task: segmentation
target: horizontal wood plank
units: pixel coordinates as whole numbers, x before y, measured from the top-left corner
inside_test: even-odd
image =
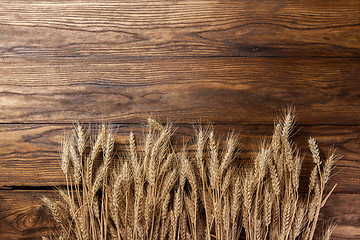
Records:
[[[179,124],[179,145],[184,141],[191,145],[193,138],[193,123],[214,123],[219,135],[224,136],[229,129],[240,132],[242,150],[239,161],[249,162],[260,140],[271,134],[273,120],[282,108],[293,104],[299,117],[294,140],[303,152],[307,151],[307,137],[312,136],[316,138],[324,155],[335,146],[343,156],[335,168],[327,189],[339,183],[322,212],[320,227],[326,219],[335,219],[338,224],[332,239],[360,239],[360,90],[360,6],[358,0],[304,1],[245,1],[170,1],[166,0],[154,1],[67,0],[54,2],[49,0],[5,0],[0,2],[0,235],[0,239],[36,239],[53,231],[54,223],[41,203],[41,196],[57,196],[51,187],[66,184],[60,168],[59,151],[62,137],[70,132],[76,120],[83,123],[114,122],[119,129],[116,147],[120,153],[126,149],[128,131],[134,131],[140,144],[143,131],[141,125],[150,115],[164,123],[168,119]],[[301,188],[306,189],[308,176],[313,165],[310,154],[306,152],[301,178]]]
[[[60,167],[60,162],[59,153],[61,140],[65,133],[70,134],[73,125],[12,124],[0,125],[0,153],[0,186],[44,186],[65,185],[65,179]],[[294,140],[302,151],[306,156],[303,167],[301,180],[302,186],[305,192],[307,188],[308,177],[313,166],[312,160],[307,149],[307,141],[308,137],[313,136],[318,140],[320,148],[326,156],[329,150],[335,147],[344,157],[338,162],[333,174],[331,181],[328,185],[329,190],[335,183],[339,183],[334,192],[341,193],[359,193],[360,172],[360,126],[330,126],[320,125],[311,126],[307,125],[305,126],[298,126],[296,130],[298,133],[294,136]],[[228,131],[234,130],[240,133],[241,153],[238,161],[246,163],[254,156],[257,147],[263,138],[272,134],[272,125],[237,125],[225,126],[221,126],[215,126],[216,130],[220,136],[225,136]],[[131,124],[123,125],[118,124],[118,135],[116,140],[118,152],[122,154],[126,151],[126,144],[128,144],[128,135],[130,131],[134,131],[139,144],[141,145],[141,138],[146,130],[138,125]],[[179,126],[176,136],[181,146],[184,140],[190,147],[194,140],[194,127],[189,125]]]
[[[0,57],[27,57],[31,56],[46,57],[82,57],[113,58],[138,56],[273,56],[292,57],[317,56],[360,57],[360,22],[359,18],[360,6],[358,0],[312,1],[167,1],[103,1],[91,0],[43,1],[7,0],[0,3]]]
[[[41,239],[41,236],[45,236],[51,234],[54,229],[55,222],[48,213],[46,208],[42,203],[41,198],[45,196],[48,197],[56,197],[57,195],[55,191],[22,191],[0,190],[0,239],[6,239],[10,240],[21,239]]]
[[[34,191],[24,190],[0,190],[0,199],[2,203],[0,207],[0,239],[37,239],[41,236],[51,234],[54,224],[52,218],[47,214],[46,210],[41,201],[42,196],[52,197],[56,197],[58,193],[51,191],[42,191],[38,190]],[[359,221],[360,209],[356,206],[360,206],[360,194],[332,194],[321,212],[318,228],[320,229],[325,221],[331,220],[336,221],[338,225],[333,234],[332,239],[359,239],[360,235],[360,219]]]
[[[272,124],[274,118],[280,109],[292,104],[296,106],[301,124],[360,124],[360,80],[360,62],[356,59],[323,58],[312,59],[234,58],[176,58],[125,60],[90,60],[78,59],[49,60],[29,59],[0,59],[0,123],[71,123],[77,120],[83,122],[135,122],[152,115],[163,121],[170,119],[174,121],[188,123],[201,121],[219,124]]]

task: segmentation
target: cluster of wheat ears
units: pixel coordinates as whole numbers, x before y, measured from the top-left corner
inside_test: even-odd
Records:
[[[137,144],[133,133],[130,133],[127,153],[122,155],[115,154],[114,145],[116,132],[111,125],[102,125],[97,133],[91,134],[80,125],[75,128],[72,138],[63,142],[62,153],[62,170],[66,176],[67,187],[59,189],[59,199],[43,199],[57,224],[55,239],[237,239],[246,237],[246,239],[329,239],[335,224],[329,224],[320,231],[315,231],[320,211],[334,188],[325,195],[324,188],[329,179],[330,171],[338,157],[334,150],[324,159],[322,158],[315,140],[311,137],[308,141],[314,164],[305,194],[299,194],[299,180],[303,157],[289,138],[295,121],[293,111],[288,111],[276,121],[272,138],[262,143],[253,159],[252,164],[244,165],[239,157],[238,145],[238,136],[230,132],[223,144],[219,143],[212,128],[196,127],[196,143],[175,147],[173,141],[174,128],[171,124],[163,125],[149,119],[148,132],[144,137],[143,144]]]

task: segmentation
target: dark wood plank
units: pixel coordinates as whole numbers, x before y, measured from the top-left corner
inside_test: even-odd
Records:
[[[71,123],[77,120],[85,122],[136,122],[152,114],[162,121],[170,120],[187,123],[202,121],[223,124],[236,124],[240,123],[253,124],[271,124],[277,112],[289,104],[295,104],[301,124],[360,124],[360,80],[360,63],[357,59],[321,58],[317,59],[251,58],[227,58],[176,58],[125,60],[67,59],[60,60],[20,59],[0,59],[0,123]]]
[[[72,125],[15,124],[13,125],[7,124],[5,125],[0,125],[0,153],[0,186],[48,186],[61,185],[65,184],[65,179],[61,171],[59,153],[61,139],[64,135],[64,132],[70,132]],[[307,125],[305,126],[297,126],[298,134],[293,138],[303,153],[307,152],[307,137],[312,136],[318,140],[321,149],[325,156],[332,147],[337,148],[344,156],[338,163],[328,187],[331,188],[333,184],[338,183],[335,193],[360,193],[360,177],[359,173],[360,169],[360,126],[330,126],[320,125],[311,126]],[[226,132],[230,130],[234,130],[239,132],[241,137],[242,150],[239,161],[247,162],[255,153],[256,148],[264,137],[272,134],[272,125],[233,125],[231,126],[215,126],[219,136],[226,136]],[[119,132],[117,139],[117,148],[120,153],[127,149],[125,144],[128,144],[128,135],[129,131],[134,131],[140,144],[144,129],[136,125],[117,125]],[[189,125],[179,126],[177,135],[181,140],[179,142],[182,146],[182,139],[189,144],[193,142],[194,131],[193,127]],[[301,180],[304,191],[306,191],[309,173],[313,166],[309,153],[307,153],[302,172],[302,176]]]
[[[53,230],[54,222],[46,213],[41,201],[41,196],[54,197],[58,195],[52,191],[7,190],[0,190],[0,198],[1,202],[0,209],[0,239],[37,239],[41,236],[48,234]],[[333,234],[333,239],[359,239],[360,235],[360,219],[359,221],[360,209],[357,207],[360,203],[360,194],[332,194],[322,211],[318,225],[320,229],[325,221],[332,220],[336,221],[338,225]]]
[[[35,191],[22,191],[0,190],[0,239],[6,239],[10,240],[14,239],[41,239],[41,236],[45,236],[49,234],[53,231],[55,222],[48,214],[45,206],[43,206],[41,199],[44,196],[51,197],[55,197],[58,195],[53,191],[43,191],[39,190]]]
[[[360,23],[359,18],[360,6],[358,0],[310,1],[191,1],[131,1],[125,2],[88,0],[84,1],[70,0],[57,2],[51,1],[35,1],[18,0],[14,1],[2,1],[0,7],[0,57],[84,57],[113,58],[133,56],[277,56],[289,57],[319,56],[360,57]]]
[[[331,195],[328,201],[324,207],[321,211],[320,218],[319,227],[323,226],[324,222],[328,222],[328,220],[332,220],[338,223],[338,224],[333,234],[331,239],[360,239],[360,207],[360,196],[359,192],[356,194],[335,194]]]

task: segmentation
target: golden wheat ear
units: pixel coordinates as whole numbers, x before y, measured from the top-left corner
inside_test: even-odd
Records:
[[[313,239],[320,211],[333,191],[336,185],[328,193],[324,193],[325,185],[329,180],[331,171],[339,157],[336,151],[331,151],[325,160],[314,138],[309,138],[308,143],[314,166],[311,171],[306,196],[302,196],[299,181],[303,159],[291,138],[295,123],[294,108],[290,108],[274,123],[274,131],[271,139],[262,141],[253,158],[253,164],[246,166],[237,164],[239,142],[236,134],[230,132],[225,140],[218,138],[213,128],[198,127],[195,133],[193,144],[173,145],[174,126],[170,124],[163,125],[152,119],[148,119],[147,133],[143,140],[137,139],[133,132],[128,134],[129,144],[125,155],[116,154],[115,144],[116,132],[113,126],[102,124],[97,132],[86,131],[83,126],[77,124],[72,136],[63,141],[61,153],[61,168],[66,178],[67,188],[58,189],[60,200],[42,199],[56,223],[57,231],[55,235],[58,239],[192,239],[239,239],[242,233],[249,239]],[[331,223],[322,232],[323,238],[328,240],[336,225]]]

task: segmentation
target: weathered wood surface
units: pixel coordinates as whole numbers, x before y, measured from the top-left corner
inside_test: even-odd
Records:
[[[43,191],[39,190],[29,191],[19,190],[17,191],[13,190],[0,190],[0,239],[42,239],[39,237],[49,234],[53,229],[55,223],[52,218],[48,213],[46,208],[42,203],[41,198],[45,196],[48,197],[55,197],[57,196],[55,191]]]
[[[269,58],[178,58],[123,60],[88,60],[80,59],[50,60],[33,58],[31,59],[0,59],[0,122],[5,123],[72,123],[74,119],[86,122],[100,121],[125,122],[137,122],[151,114],[164,121],[169,118],[174,121],[188,123],[201,121],[223,124],[247,123],[272,124],[274,117],[279,110],[290,104],[295,104],[301,124],[360,124],[360,80],[360,62],[357,58],[351,59],[332,58],[304,59]]]
[[[150,115],[163,122],[169,119],[183,126],[179,130],[189,141],[193,123],[214,123],[221,134],[232,128],[240,132],[243,145],[242,157],[249,158],[260,139],[271,134],[273,120],[279,110],[290,104],[296,105],[300,125],[294,139],[302,150],[308,149],[306,141],[309,136],[315,137],[325,153],[334,145],[344,156],[338,163],[330,182],[339,184],[322,213],[324,219],[335,218],[339,224],[334,233],[334,239],[359,239],[360,171],[360,6],[358,0],[340,1],[275,1],[271,0],[219,1],[127,1],[67,0],[63,1],[37,0],[3,0],[0,6],[0,187],[0,239],[35,239],[50,232],[53,223],[40,205],[41,195],[55,195],[50,186],[65,184],[60,170],[58,153],[63,132],[72,129],[72,122],[116,122],[120,127],[118,140],[122,149],[127,142],[126,134],[131,130],[143,134],[139,124]],[[312,162],[306,156],[302,180],[304,186]]]
[[[59,151],[62,137],[66,133],[70,135],[73,125],[69,124],[50,125],[36,124],[4,124],[0,126],[0,150],[2,154],[0,156],[0,186],[42,186],[65,185],[65,180],[60,165]],[[331,184],[339,183],[334,192],[343,193],[360,193],[360,188],[359,184],[360,180],[360,143],[358,139],[360,138],[360,126],[338,126],[316,125],[312,126],[306,125],[296,127],[297,135],[295,133],[294,140],[303,153],[307,153],[307,157],[304,162],[302,177],[301,181],[306,189],[307,178],[313,165],[308,152],[307,141],[309,136],[315,137],[318,141],[321,149],[325,156],[331,148],[334,147],[345,156],[337,163]],[[247,162],[255,153],[256,147],[264,137],[272,134],[272,125],[235,125],[229,126],[219,125],[214,127],[220,136],[226,136],[226,132],[230,131],[233,129],[239,132],[242,152],[239,157],[239,161]],[[121,125],[118,124],[117,148],[119,152],[126,154],[126,145],[128,142],[128,133],[133,130],[138,140],[141,145],[141,138],[146,129],[133,124]],[[195,142],[193,125],[187,126],[179,126],[175,137],[182,139],[189,145]]]
[[[46,235],[52,233],[54,221],[48,215],[44,214],[46,209],[42,204],[41,199],[43,196],[52,197],[58,196],[55,191],[27,190],[15,190],[17,191],[2,190],[0,193],[0,201],[1,199],[0,211],[0,239],[30,239]],[[324,220],[336,220],[338,225],[333,234],[333,240],[348,239],[359,239],[360,235],[360,221],[359,217],[360,213],[360,194],[332,194],[320,215],[319,230],[323,224]],[[350,204],[343,204],[345,203],[352,203]]]
[[[360,6],[358,0],[339,1],[251,1],[167,1],[122,1],[72,0],[56,2],[48,1],[7,0],[0,3],[0,25],[2,33],[0,37],[0,52],[2,56],[13,57],[39,56],[44,57],[107,57],[144,56],[262,56],[341,56],[358,57],[360,53],[359,41],[360,37],[360,22],[359,18]]]

